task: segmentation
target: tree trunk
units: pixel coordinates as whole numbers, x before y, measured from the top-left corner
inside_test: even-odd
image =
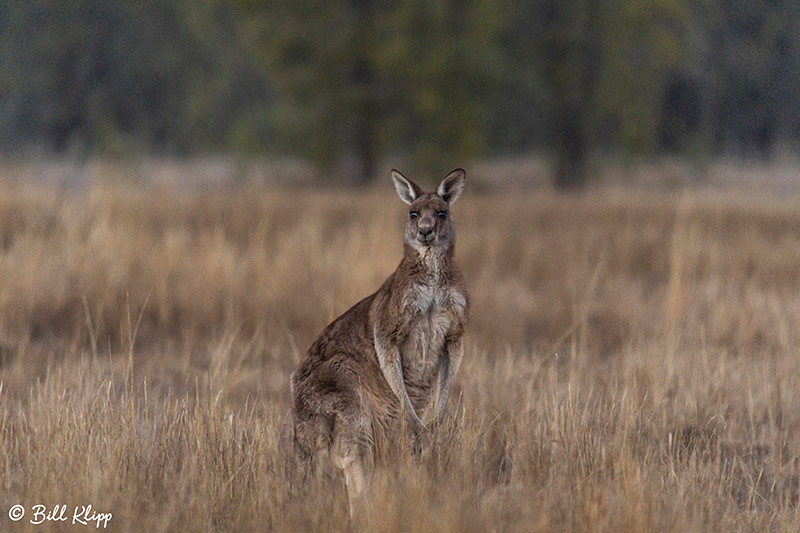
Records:
[[[555,187],[560,190],[572,190],[580,188],[585,184],[586,178],[585,172],[586,152],[586,142],[585,133],[581,123],[581,113],[577,109],[561,114],[561,125],[560,130],[557,134],[557,148],[558,152],[554,182]]]
[[[375,73],[370,60],[370,47],[369,36],[372,29],[372,8],[370,0],[352,0],[351,7],[354,11],[356,23],[356,29],[354,33],[356,41],[354,48],[358,55],[354,62],[351,77],[355,91],[355,108],[357,116],[355,118],[355,150],[358,161],[355,182],[359,185],[367,185],[375,178],[377,151],[377,117],[374,92],[375,88]]]
[[[367,185],[375,178],[376,168],[376,153],[375,138],[374,115],[368,102],[364,102],[358,120],[356,135],[356,143],[358,162],[358,173],[355,178],[358,185]]]
[[[551,50],[549,56],[554,58],[551,64],[555,95],[558,100],[555,130],[555,146],[558,158],[554,179],[555,188],[562,190],[582,188],[586,181],[585,167],[592,137],[592,121],[596,114],[594,107],[603,54],[603,14],[599,0],[580,0],[572,5],[557,4],[556,17],[567,32],[576,22],[579,29],[579,37],[566,39],[563,34],[558,34],[550,44]],[[568,62],[572,71],[572,78],[565,80],[558,73],[562,61]]]

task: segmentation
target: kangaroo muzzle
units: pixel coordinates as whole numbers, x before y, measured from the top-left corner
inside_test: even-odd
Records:
[[[435,238],[434,227],[434,223],[427,223],[423,219],[418,226],[417,237],[420,242],[427,243],[431,242]]]

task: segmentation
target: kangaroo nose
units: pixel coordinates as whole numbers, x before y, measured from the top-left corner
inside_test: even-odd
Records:
[[[433,231],[433,227],[431,226],[419,226],[418,229],[419,234],[424,237],[429,235]]]

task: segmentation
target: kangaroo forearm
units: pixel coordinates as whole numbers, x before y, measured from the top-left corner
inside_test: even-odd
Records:
[[[404,381],[401,360],[397,349],[378,346],[377,349],[378,358],[382,372],[387,382],[405,410],[406,414],[414,426],[421,426],[422,423],[411,402]]]
[[[395,382],[393,389],[403,405],[405,410],[405,412],[415,430],[423,425],[411,402],[403,380],[402,365],[398,357],[396,364],[396,369],[394,373],[392,373],[392,377]]]
[[[442,419],[449,395],[449,386],[451,378],[450,373],[450,358],[446,347],[440,357],[438,376],[435,393],[432,398],[432,403],[429,414],[437,423]]]
[[[441,421],[444,415],[449,398],[454,376],[458,369],[463,356],[463,343],[459,337],[457,340],[449,341],[446,345],[440,360],[439,377],[438,384],[439,388],[436,396],[435,417],[437,421]]]

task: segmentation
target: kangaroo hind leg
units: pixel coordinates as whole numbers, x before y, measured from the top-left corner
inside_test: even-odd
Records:
[[[373,465],[373,441],[368,411],[360,400],[347,409],[337,414],[334,421],[333,440],[331,448],[331,460],[334,466],[341,469],[344,473],[349,505],[349,513],[352,521],[359,513],[359,508],[369,488]]]

